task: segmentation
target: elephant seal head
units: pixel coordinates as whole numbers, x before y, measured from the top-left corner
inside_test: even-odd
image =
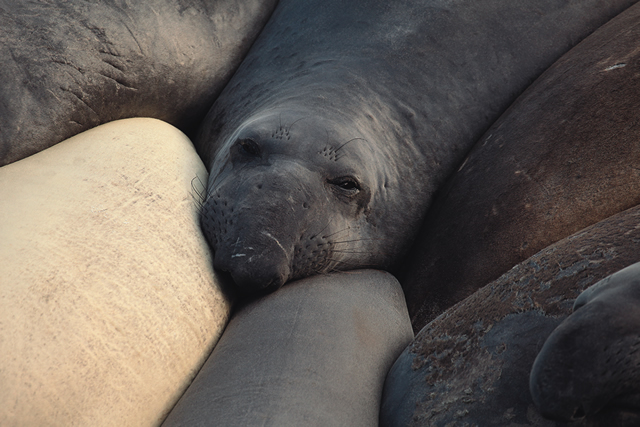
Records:
[[[214,252],[214,268],[229,272],[238,286],[247,293],[273,291],[290,280],[334,271],[373,267],[387,269],[407,244],[406,217],[419,215],[393,201],[403,193],[396,190],[403,187],[396,163],[368,136],[353,130],[348,123],[290,110],[280,109],[255,114],[244,120],[218,147],[210,173],[207,193],[201,212],[202,228]],[[405,193],[401,198],[409,200],[410,196]]]

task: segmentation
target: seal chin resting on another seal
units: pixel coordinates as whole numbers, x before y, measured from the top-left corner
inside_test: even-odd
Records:
[[[563,0],[539,2],[507,0],[433,2],[409,1],[390,4],[387,0],[282,0],[240,67],[212,107],[194,143],[210,171],[207,197],[202,208],[202,226],[215,252],[215,267],[229,271],[239,286],[249,292],[272,290],[289,280],[327,271],[363,268],[391,269],[410,245],[435,192],[460,163],[471,146],[527,85],[565,51],[629,4],[632,0],[582,1],[579,7]]]
[[[372,208],[384,212],[384,203],[388,201],[384,193],[389,181],[399,178],[388,173],[388,168],[379,163],[376,148],[365,138],[352,138],[347,134],[342,134],[338,129],[349,129],[311,113],[291,112],[276,109],[247,120],[226,142],[212,169],[217,173],[209,182],[208,197],[202,209],[203,229],[215,253],[214,267],[231,272],[236,283],[245,290],[273,290],[289,280],[332,271],[363,267],[360,260],[365,253],[372,265],[388,266],[397,249],[387,244],[387,251],[379,250],[385,231],[394,232],[393,224],[403,220],[402,214],[388,211],[385,220],[377,220],[371,214]]]

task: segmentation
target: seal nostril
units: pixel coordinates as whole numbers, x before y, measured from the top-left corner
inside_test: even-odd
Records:
[[[262,290],[269,290],[274,287],[275,287],[276,279],[273,279],[267,283],[262,285]]]
[[[586,415],[583,405],[581,403],[576,409],[571,419],[571,421],[583,419]]]

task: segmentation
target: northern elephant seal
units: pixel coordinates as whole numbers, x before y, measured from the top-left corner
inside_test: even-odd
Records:
[[[191,193],[194,176],[206,177],[206,170],[188,138],[175,127],[155,119],[135,118],[112,122],[82,133],[34,155],[0,168],[0,381],[0,426],[150,426],[159,424],[189,384],[219,338],[230,315],[232,299],[214,273],[209,248],[199,229],[198,206]]]
[[[484,131],[522,90],[561,54],[633,1],[482,1],[369,1],[283,0],[244,61],[211,110],[195,143],[211,173],[202,215],[202,226],[215,252],[215,267],[230,272],[240,287],[252,291],[277,288],[288,280],[330,271],[367,267],[391,269],[413,238],[434,193]]]
[[[562,421],[593,420],[590,425],[636,426],[640,423],[640,264],[636,263],[606,278],[584,291],[575,301],[573,313],[556,328],[546,341],[536,359],[531,372],[530,387],[534,401],[544,415]]]
[[[568,427],[565,422],[545,419],[537,409],[529,389],[529,374],[538,353],[553,330],[570,314],[575,300],[584,289],[623,268],[640,260],[640,205],[615,215],[555,243],[515,266],[497,279],[443,313],[424,327],[395,363],[387,378],[381,410],[381,426],[504,426]],[[594,419],[589,416],[581,427],[618,426],[616,413],[607,413],[600,420],[600,424],[588,424]],[[600,334],[586,326],[584,333],[590,341],[583,348],[597,349]],[[613,323],[609,329],[605,318],[594,317],[591,325],[601,324],[601,331],[608,330],[611,335],[620,336],[615,330],[620,323]],[[559,363],[549,367],[557,373],[557,378],[571,376],[571,368]],[[629,313],[629,327],[638,326],[635,316],[637,309],[618,312],[618,319],[623,322],[624,316]],[[606,311],[612,314],[620,309],[611,303]],[[607,365],[603,362],[598,373],[606,373]],[[564,354],[567,362],[573,360],[568,350]],[[547,401],[552,403],[558,394],[550,394]],[[596,382],[595,392],[605,382]],[[576,368],[587,368],[577,360]]]
[[[640,86],[637,42],[640,37],[640,5],[635,5],[600,28],[564,55],[525,91],[509,109],[486,133],[443,189],[440,197],[434,203],[399,278],[405,290],[414,327],[418,330],[447,307],[462,299],[543,248],[583,228],[640,203],[640,175],[636,166],[640,161],[640,147],[636,142],[640,137]]]
[[[235,312],[219,343],[194,381],[164,422],[163,427],[178,426],[359,426],[366,427],[377,425],[380,399],[385,376],[396,357],[411,340],[413,335],[401,287],[393,276],[383,271],[360,270],[313,277],[294,282],[278,293],[255,299]]]
[[[0,166],[23,158],[97,125],[118,119],[143,116],[164,120],[190,134],[199,123],[242,59],[273,10],[276,0],[217,0],[97,1],[72,1],[20,2],[1,0],[0,5],[0,157]]]

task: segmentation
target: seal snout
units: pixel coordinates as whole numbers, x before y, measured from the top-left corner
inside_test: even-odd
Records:
[[[266,263],[260,266],[250,263],[246,264],[240,263],[228,267],[214,263],[214,267],[228,272],[242,292],[248,294],[265,293],[272,292],[278,289],[287,281],[289,274],[289,269],[287,265]]]
[[[250,265],[239,265],[230,272],[234,281],[243,292],[250,294],[266,292],[272,292],[278,289],[287,281],[289,274],[289,267],[283,264],[267,263],[260,266]]]
[[[266,242],[257,241],[239,249],[237,245],[226,245],[221,247],[216,251],[214,259],[214,267],[229,273],[238,287],[246,294],[252,294],[270,292],[277,290],[289,279],[290,274],[289,259],[283,247],[267,237]]]

